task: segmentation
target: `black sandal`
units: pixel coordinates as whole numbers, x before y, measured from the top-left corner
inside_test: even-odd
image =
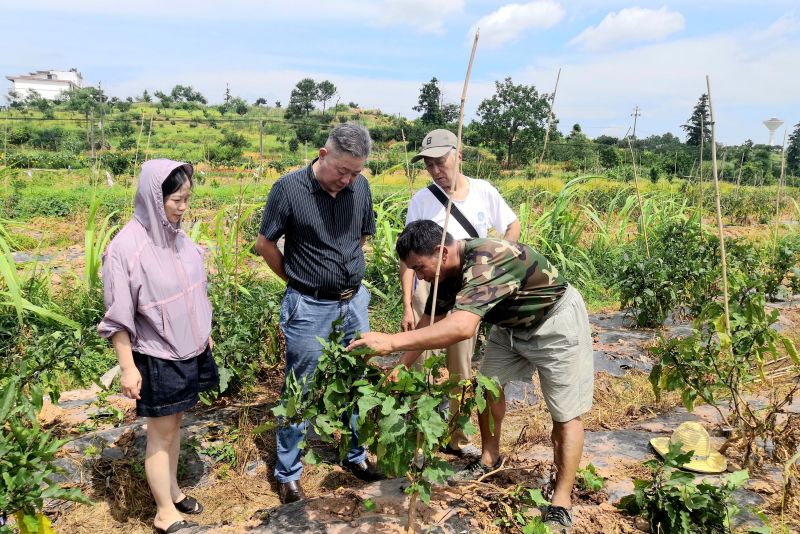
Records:
[[[186,495],[184,499],[174,504],[177,510],[182,513],[194,515],[202,513],[204,508],[199,502],[192,497]]]
[[[166,529],[162,529],[154,526],[155,531],[159,534],[172,534],[180,530],[197,526],[199,525],[197,523],[189,522],[185,520],[181,520],[175,522]]]

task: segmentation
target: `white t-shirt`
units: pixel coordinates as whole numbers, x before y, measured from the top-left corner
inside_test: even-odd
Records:
[[[489,228],[493,227],[501,239],[504,235],[509,225],[518,218],[501,196],[497,189],[485,180],[468,178],[469,182],[469,190],[465,199],[460,201],[454,200],[453,203],[473,226],[481,238],[487,237]],[[445,207],[426,187],[414,194],[410,202],[405,225],[417,220],[432,220],[443,227],[445,216]],[[456,239],[466,239],[471,237],[451,214],[448,225],[448,232]]]

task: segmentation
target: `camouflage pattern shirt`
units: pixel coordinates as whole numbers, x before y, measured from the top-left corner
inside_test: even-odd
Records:
[[[491,324],[514,329],[535,328],[565,292],[568,282],[546,258],[526,245],[495,239],[476,238],[461,241],[461,268],[462,276],[440,281],[436,309],[437,315],[452,310],[464,310],[478,315]],[[431,312],[432,292],[426,307],[427,314]]]

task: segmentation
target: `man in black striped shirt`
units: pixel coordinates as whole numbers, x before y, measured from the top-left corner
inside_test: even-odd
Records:
[[[376,233],[370,186],[361,174],[371,147],[370,134],[362,124],[349,123],[335,126],[318,156],[308,167],[283,175],[274,185],[267,200],[256,248],[274,272],[288,283],[281,307],[280,322],[286,341],[286,373],[293,371],[298,380],[314,374],[321,351],[317,336],[325,337],[335,319],[344,315],[345,345],[358,332],[369,332],[367,312],[370,293],[360,284],[366,268],[362,247],[367,237]],[[304,423],[276,430],[277,456],[275,474],[282,503],[293,502],[304,497],[299,481],[302,471],[298,445],[306,431]],[[369,464],[364,448],[354,441],[344,466],[363,480],[376,480],[382,476]],[[285,236],[284,252],[279,251],[276,240]]]

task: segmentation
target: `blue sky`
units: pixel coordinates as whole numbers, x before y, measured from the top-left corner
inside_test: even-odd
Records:
[[[767,130],[760,122],[775,115],[791,126],[800,122],[800,8],[795,0],[748,1],[738,0],[673,1],[547,0],[513,3],[490,0],[364,0],[275,2],[250,0],[138,0],[5,0],[0,25],[5,47],[0,57],[0,72],[5,76],[40,69],[77,67],[90,84],[101,82],[109,94],[122,97],[156,89],[169,90],[175,83],[191,84],[214,102],[221,101],[227,81],[234,93],[251,101],[260,96],[286,103],[291,87],[301,78],[329,79],[337,85],[342,101],[411,117],[421,84],[435,76],[442,81],[448,101],[459,100],[474,28],[482,28],[467,100],[467,117],[471,119],[478,104],[494,92],[494,81],[510,76],[517,83],[533,84],[541,92],[552,92],[558,68],[563,68],[554,110],[564,132],[577,122],[591,138],[604,133],[622,137],[631,125],[633,107],[639,105],[638,137],[669,132],[684,137],[680,127],[705,89],[705,74],[711,76],[718,140],[724,143],[766,142]]]

